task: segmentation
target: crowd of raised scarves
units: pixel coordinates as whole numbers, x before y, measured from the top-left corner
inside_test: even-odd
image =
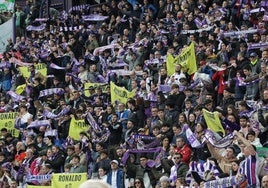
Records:
[[[167,99],[170,91],[174,89],[172,85],[177,84],[181,94],[189,90],[200,90],[200,84],[205,87],[200,91],[202,100],[191,102],[203,105],[209,101],[204,100],[206,94],[211,93],[211,84],[217,84],[204,74],[196,74],[196,78],[179,71],[179,80],[167,86],[167,84],[172,75],[158,73],[160,69],[165,69],[165,57],[167,50],[170,54],[173,48],[173,56],[179,55],[184,47],[191,41],[195,43],[198,68],[200,60],[207,60],[207,66],[213,72],[226,71],[218,67],[223,63],[220,58],[210,61],[207,54],[201,56],[203,50],[199,46],[205,45],[217,52],[221,51],[221,45],[216,45],[210,40],[207,44],[202,39],[201,33],[210,34],[216,28],[220,27],[220,33],[216,35],[221,43],[229,45],[238,50],[238,43],[248,43],[248,51],[244,55],[249,56],[253,50],[260,54],[258,50],[266,47],[266,41],[258,43],[250,42],[250,35],[254,33],[265,34],[265,30],[259,22],[266,24],[266,3],[250,5],[264,13],[258,15],[260,20],[244,20],[244,26],[254,26],[252,30],[240,31],[241,25],[236,25],[238,29],[232,28],[224,28],[207,19],[219,10],[226,18],[229,13],[229,19],[235,10],[229,7],[225,8],[214,3],[212,9],[208,10],[200,3],[197,10],[193,9],[195,18],[194,23],[183,19],[179,16],[170,18],[174,13],[166,11],[166,17],[160,18],[153,14],[150,21],[150,8],[154,5],[141,2],[140,10],[145,17],[138,18],[126,10],[130,5],[123,1],[117,2],[113,1],[110,6],[105,5],[93,11],[94,15],[88,16],[80,16],[85,14],[90,6],[84,5],[73,7],[68,14],[81,15],[69,17],[65,11],[59,19],[63,22],[57,26],[50,22],[50,32],[44,27],[47,20],[36,20],[44,21],[44,25],[35,25],[27,27],[27,37],[16,42],[9,52],[3,54],[2,69],[8,68],[12,73],[3,77],[11,79],[11,85],[3,88],[3,95],[11,97],[12,101],[5,105],[7,112],[14,110],[18,104],[19,108],[23,99],[27,99],[27,110],[32,113],[34,120],[23,125],[17,118],[14,126],[22,131],[20,140],[25,140],[27,136],[24,128],[31,130],[27,135],[36,134],[42,129],[46,130],[43,136],[50,136],[55,137],[56,143],[62,146],[63,151],[68,145],[72,145],[77,142],[68,137],[62,139],[58,136],[59,132],[54,121],[63,116],[76,113],[76,106],[72,106],[68,98],[65,84],[67,83],[71,90],[83,93],[84,84],[81,80],[81,67],[89,67],[97,63],[97,73],[93,82],[106,83],[113,81],[120,86],[125,86],[130,92],[134,89],[123,81],[134,79],[127,77],[134,72],[128,69],[129,64],[124,61],[124,56],[135,54],[141,59],[135,66],[134,80],[138,81],[135,98],[142,96],[147,100],[146,95],[150,93],[149,104],[141,106],[147,110],[146,118],[150,119],[151,108],[159,104],[157,89],[150,91],[143,92],[139,84],[143,79],[148,87],[158,86]],[[91,126],[91,130],[87,132],[88,138],[83,137],[79,142],[84,150],[88,155],[88,159],[92,157],[87,145],[93,145],[93,153],[95,144],[104,142],[109,146],[109,138],[111,134],[107,126],[111,120],[111,114],[107,115],[109,119],[103,120],[104,115],[96,114],[94,107],[100,107],[94,99],[103,97],[103,113],[105,113],[105,107],[110,105],[109,93],[94,94],[90,97],[80,96],[87,102],[83,112],[87,122]],[[135,128],[137,134],[133,134],[124,144],[118,144],[126,151],[121,164],[125,164],[130,153],[160,152],[159,156],[154,156],[148,165],[152,168],[161,166],[163,155],[163,149],[158,147],[162,144],[152,132],[153,127],[139,127]],[[32,61],[47,63],[46,87],[39,91],[37,97],[43,105],[48,107],[43,109],[40,116],[33,114],[37,110],[31,96],[35,85],[28,84],[20,95],[14,91],[19,85],[14,81],[20,76],[16,70],[20,66],[30,66]],[[198,141],[194,135],[196,130],[192,127],[190,128],[181,123],[182,132],[188,133],[186,142],[193,148],[202,147],[207,141],[218,148],[225,148],[230,145],[234,135],[231,131],[226,137],[215,139],[215,135],[208,130],[204,135],[204,139]],[[106,45],[83,51],[77,43],[86,43],[86,35],[99,38],[99,28],[104,30],[110,37]],[[259,112],[257,96],[253,104],[248,103],[247,109],[239,113],[247,116],[259,130],[258,120],[252,118],[253,112]],[[110,9],[119,8],[122,14],[115,23],[119,28],[109,28],[111,17],[106,11]],[[63,98],[68,105],[55,109],[51,108],[50,95],[58,95],[60,99],[52,102],[59,101]],[[123,30],[128,28],[128,23],[130,28],[135,31],[132,25],[136,25],[136,32],[126,40],[122,40],[125,34]],[[239,81],[238,86],[250,86],[262,79],[258,78],[252,81]],[[225,121],[224,126],[232,130],[236,122]],[[35,72],[31,72],[29,82],[33,82],[40,75],[35,77]],[[229,60],[236,54],[235,50],[225,54]],[[186,112],[179,105],[175,108],[178,112]],[[146,135],[140,135],[143,130],[139,128],[149,129]],[[154,52],[160,52],[161,58],[155,58]],[[70,85],[65,79],[66,75],[73,81]],[[59,88],[54,84],[54,80],[60,80]],[[126,106],[129,112],[133,111],[130,104]],[[184,16],[191,13],[184,12],[188,8],[183,7]],[[186,78],[186,83],[180,82],[180,78]],[[60,41],[65,35],[68,41]],[[148,9],[149,19],[146,15],[146,6]],[[145,78],[141,76],[144,72],[148,74]],[[135,125],[140,124],[130,118],[127,120],[134,121]],[[118,61],[110,62],[115,56]],[[227,68],[234,68],[231,62]],[[252,19],[256,16],[252,9]],[[181,32],[180,25],[186,27]],[[36,34],[40,35],[39,39],[35,40]],[[90,177],[93,169],[88,169]],[[25,173],[22,167],[18,172]],[[79,48],[82,53],[77,52],[77,44]],[[218,100],[214,105],[221,104]],[[225,110],[218,109],[222,114]],[[148,27],[142,31],[142,26]],[[184,25],[191,25],[190,29]],[[171,106],[170,101],[165,104]],[[206,15],[206,19],[200,15]],[[156,27],[156,33],[152,28]],[[32,54],[28,52],[34,49]],[[175,1],[172,5],[177,6]],[[136,7],[134,1],[132,6]],[[76,49],[75,54],[71,52]],[[145,124],[145,117],[142,124]],[[67,61],[62,60],[67,57]],[[120,72],[120,76],[115,74]],[[11,86],[15,86],[11,91]],[[72,49],[67,50],[68,46]],[[266,127],[265,122],[262,126]],[[70,24],[65,26],[64,23]],[[123,37],[119,37],[118,33]],[[179,120],[175,120],[172,124]]]

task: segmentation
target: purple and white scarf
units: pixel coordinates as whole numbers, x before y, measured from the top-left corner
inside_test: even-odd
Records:
[[[51,68],[59,70],[65,70],[65,67],[61,67],[53,63],[50,64],[50,68]]]
[[[20,95],[19,95],[13,91],[11,91],[11,90],[6,93],[9,94],[12,98],[12,100],[16,102],[19,101],[20,101],[25,98],[24,96]]]
[[[50,126],[50,121],[48,120],[36,120],[32,122],[31,122],[29,126],[27,126],[28,130],[30,128],[37,128],[43,126]]]
[[[40,91],[40,93],[39,98],[50,95],[55,94],[60,94],[60,95],[64,94],[64,89],[62,88],[50,88],[52,89],[47,89]]]
[[[264,42],[266,43],[257,43],[249,44],[248,46],[248,50],[257,49],[261,48],[265,48],[268,47],[268,42]]]
[[[45,29],[46,25],[47,24],[43,24],[39,26],[34,26],[30,25],[26,27],[26,30],[29,31],[41,31]]]
[[[189,127],[187,124],[186,133],[186,137],[191,146],[191,147],[196,148],[200,148],[204,146],[200,143],[200,142],[196,137],[195,135]]]
[[[214,133],[210,130],[206,130],[205,137],[214,147],[221,148],[225,148],[230,145],[231,145],[233,141],[234,135],[235,134],[231,133],[226,136],[222,138],[216,135],[216,133]],[[217,138],[218,137],[220,138]]]
[[[45,108],[42,114],[44,117],[51,119],[55,119],[65,115],[70,111],[70,107],[67,107],[63,108],[59,114],[55,114],[46,109]]]
[[[204,183],[204,188],[212,188],[210,187],[219,188],[226,188],[234,186],[239,185],[245,180],[245,176],[241,176],[240,178],[237,178],[237,176],[230,176],[232,177],[221,178],[214,180],[208,181]]]
[[[34,64],[32,63],[27,63],[23,62],[20,60],[16,58],[12,57],[12,59],[11,57],[9,61],[16,64],[16,65],[23,66],[29,66]]]
[[[82,16],[82,19],[85,21],[103,21],[109,18],[109,16],[104,16],[96,14],[92,14],[90,15],[86,15]]]

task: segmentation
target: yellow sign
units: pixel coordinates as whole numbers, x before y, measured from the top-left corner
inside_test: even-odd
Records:
[[[40,72],[42,75],[46,77],[47,75],[47,65],[43,63],[39,63],[34,65],[35,67],[36,72]],[[31,67],[27,66],[22,66],[24,67],[19,67],[20,71],[23,76],[23,77],[28,78],[30,77],[30,73],[29,68]]]
[[[67,174],[61,173],[54,173],[52,177],[52,187],[55,188],[78,188],[83,182],[87,180],[87,174],[85,173],[71,173]]]
[[[107,85],[103,83],[90,83],[86,82],[85,84],[84,82],[84,94],[87,98],[88,97],[90,96],[89,90],[88,90],[91,85],[93,88],[101,87],[103,92],[104,91],[105,91],[107,87]]]
[[[26,88],[26,84],[21,84],[23,85],[20,85],[16,87],[16,91],[15,92],[19,95],[24,92],[25,88]]]
[[[87,132],[89,129],[90,128],[88,124],[86,124],[84,119],[80,120],[76,120],[75,118],[72,118],[70,124],[69,132],[69,136],[75,140],[80,140],[80,133],[83,132]]]
[[[116,102],[114,101],[117,101],[125,104],[127,102],[128,98],[133,98],[135,95],[135,91],[130,92],[126,89],[123,87],[116,86],[113,82],[110,82],[111,96],[111,102],[114,103]]]
[[[205,121],[207,125],[211,130],[215,132],[219,132],[223,133],[224,136],[225,134],[225,130],[223,128],[218,115],[218,112],[214,111],[216,112],[210,112],[204,109],[203,110],[202,109],[203,113],[203,114]]]
[[[12,136],[17,137],[19,136],[19,131],[15,128],[14,127],[15,120],[18,115],[18,113],[16,112],[10,112],[8,113],[0,113],[0,129],[5,128],[6,128],[8,132],[12,134]]]
[[[180,64],[181,65],[183,69],[187,71],[188,75],[191,75],[197,71],[196,58],[195,54],[194,43],[191,43],[190,46],[186,47],[181,53],[181,54],[175,57],[174,57],[170,54],[167,55],[167,60],[166,58],[167,66],[167,71],[169,76],[170,76],[175,72],[176,65]]]

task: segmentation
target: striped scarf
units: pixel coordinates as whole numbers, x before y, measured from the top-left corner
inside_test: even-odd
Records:
[[[40,93],[39,98],[50,95],[55,94],[61,94],[59,95],[64,94],[64,89],[62,88],[50,88],[52,89],[47,89],[40,91]]]

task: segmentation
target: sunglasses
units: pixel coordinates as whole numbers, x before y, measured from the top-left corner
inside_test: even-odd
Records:
[[[175,157],[172,159],[180,159],[180,157]]]
[[[136,181],[135,184],[140,184],[141,182],[140,181]]]

